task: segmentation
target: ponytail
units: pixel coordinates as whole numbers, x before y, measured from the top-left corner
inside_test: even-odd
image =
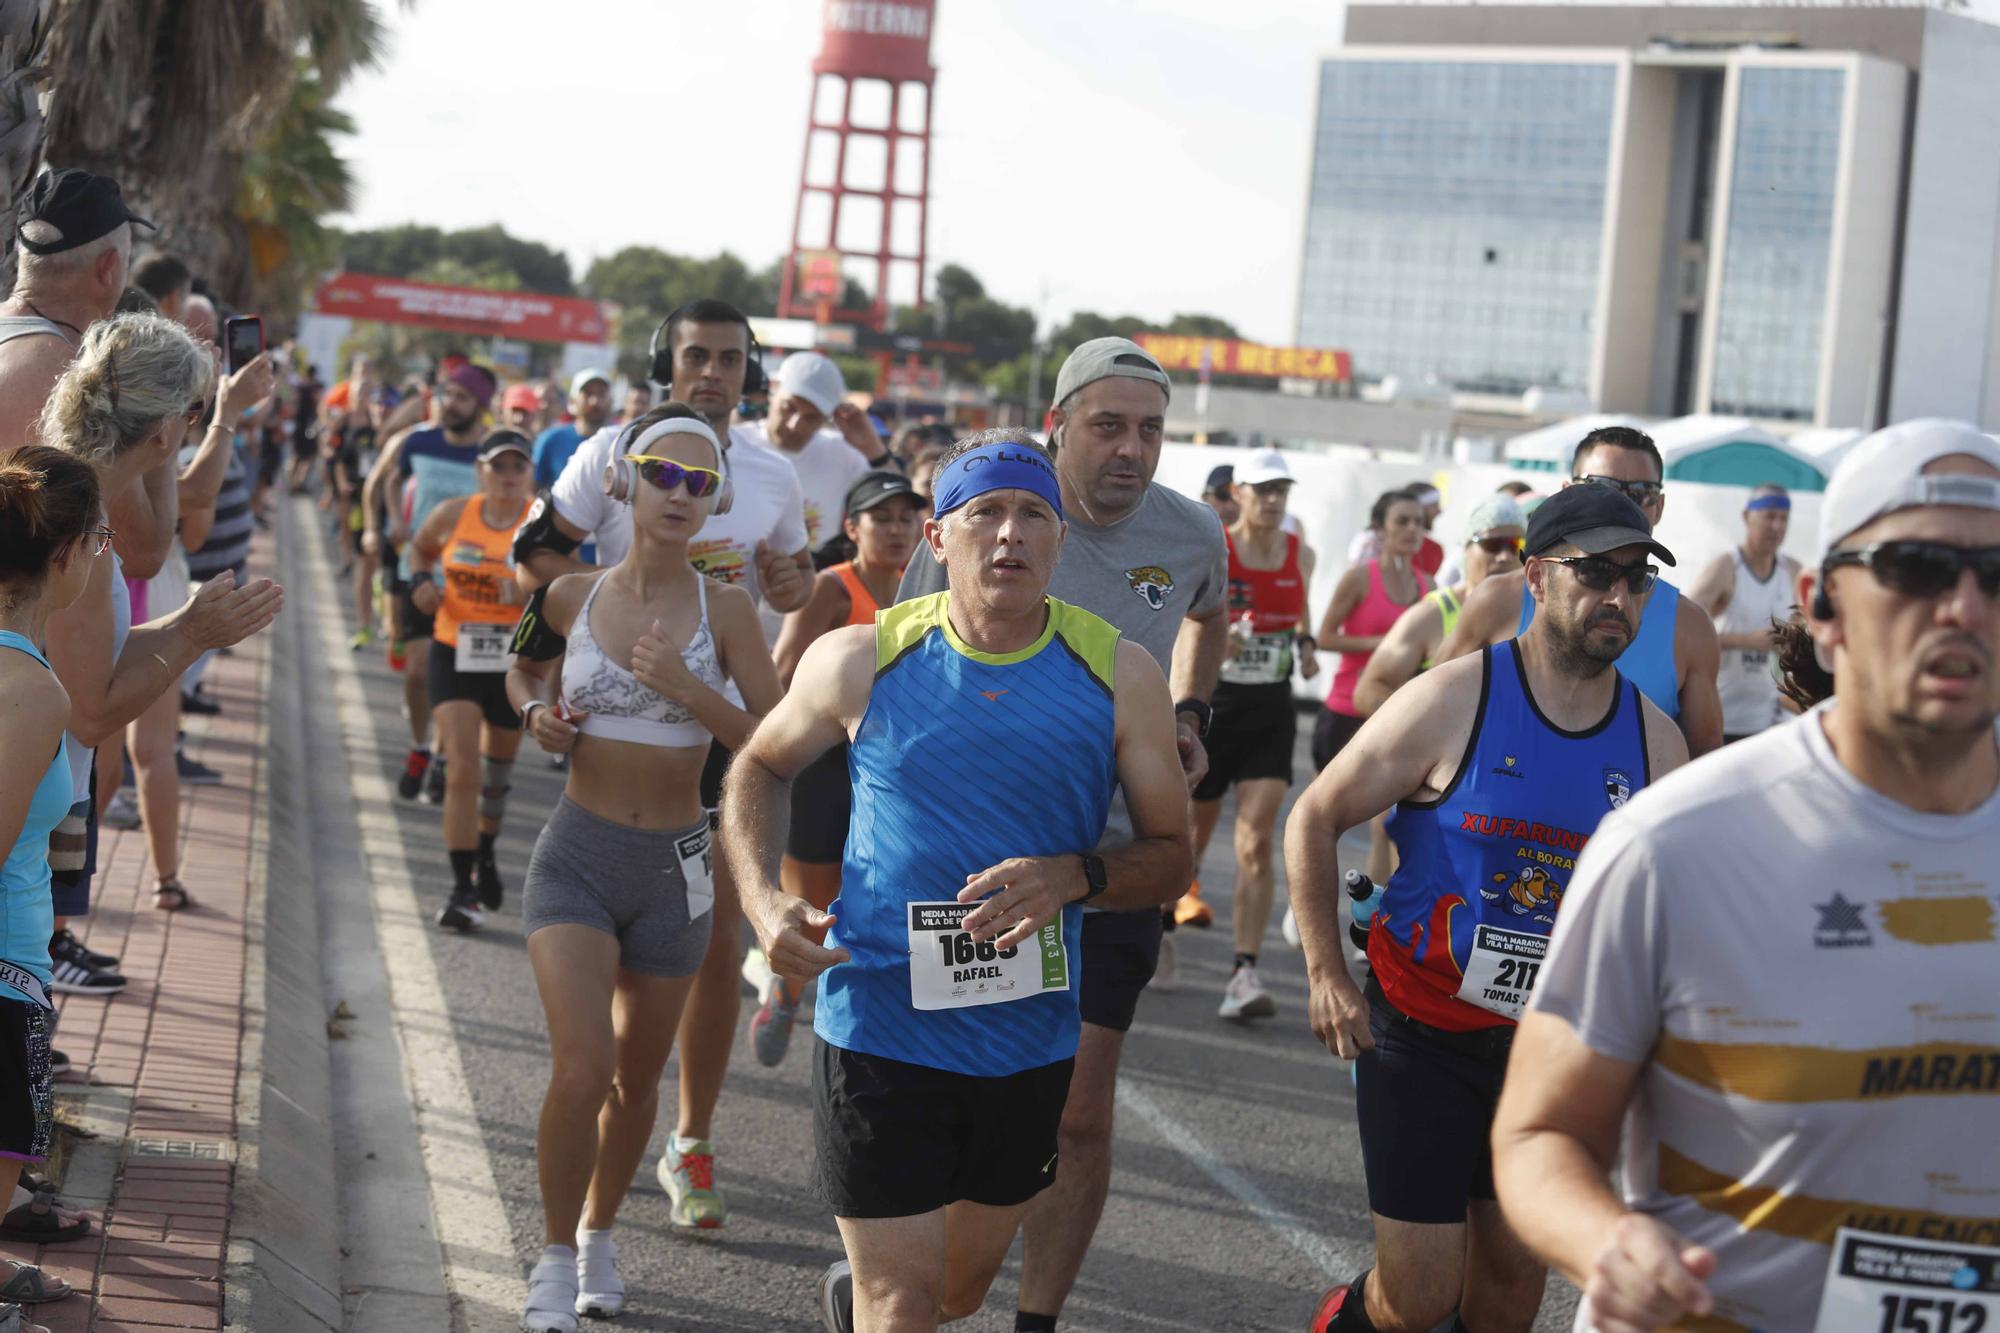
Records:
[[[98,519],[101,504],[99,484],[93,467],[67,451],[42,445],[28,445],[0,458],[0,583],[40,585],[54,560],[85,534]]]

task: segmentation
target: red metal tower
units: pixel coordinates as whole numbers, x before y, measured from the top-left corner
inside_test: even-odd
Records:
[[[916,305],[922,305],[926,276],[927,218],[934,69],[929,52],[936,0],[823,0],[822,49],[812,65],[814,75],[791,246],[786,257],[778,305],[779,316],[864,324],[879,331],[887,322],[891,273],[900,265],[915,265]],[[839,307],[844,284],[843,259],[868,260],[876,265],[873,302],[866,310]],[[842,244],[843,206],[856,199],[873,199],[880,212],[879,237]],[[879,183],[852,184],[850,145],[859,140],[883,140],[885,169]],[[872,80],[888,84],[888,112],[884,124],[856,125],[853,117],[856,85]],[[893,240],[899,205],[915,210],[915,253],[897,253]],[[832,177],[816,182],[811,178],[815,139],[833,136]],[[837,122],[820,118],[821,92],[828,79],[836,80],[840,110]],[[898,165],[911,151],[920,155],[915,191],[898,188]],[[808,199],[825,195],[830,205],[823,233],[815,217],[812,236],[806,235]],[[905,103],[921,87],[921,116],[913,129],[903,126]]]

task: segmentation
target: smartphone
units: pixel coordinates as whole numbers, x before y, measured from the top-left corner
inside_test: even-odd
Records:
[[[225,326],[225,346],[228,371],[233,374],[261,354],[265,347],[263,326],[260,316],[242,316],[229,319]]]

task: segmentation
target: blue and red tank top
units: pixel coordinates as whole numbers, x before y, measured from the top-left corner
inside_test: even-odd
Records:
[[[1602,720],[1581,732],[1561,731],[1542,714],[1527,684],[1515,640],[1483,650],[1480,700],[1462,762],[1448,788],[1433,801],[1403,800],[1386,823],[1400,858],[1371,923],[1367,956],[1390,1002],[1412,1018],[1442,1029],[1467,1032],[1515,1022],[1528,1000],[1577,859],[1600,820],[1650,781],[1641,697],[1633,683],[1619,675],[1612,704]]]

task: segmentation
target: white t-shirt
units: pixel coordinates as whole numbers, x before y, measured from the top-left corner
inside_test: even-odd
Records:
[[[755,548],[761,540],[777,555],[789,557],[808,546],[798,477],[786,461],[743,427],[733,427],[723,463],[735,490],[730,513],[710,516],[688,546],[689,561],[705,575],[746,589],[761,608],[763,600],[755,562]],[[623,427],[609,425],[581,443],[550,490],[556,512],[571,524],[584,529],[597,546],[597,561],[604,567],[623,560],[631,545],[630,505],[612,500],[604,491],[603,476]]]
[[[1622,1184],[1627,1203],[1718,1254],[1715,1316],[1733,1326],[1793,1331],[1814,1327],[1836,1227],[2000,1246],[2000,843],[2000,793],[1961,817],[1918,812],[1865,786],[1837,759],[1821,725],[1838,700],[1677,770],[1604,819],[1578,862],[1531,1005],[1566,1020],[1594,1052],[1643,1065],[1625,1133]]]
[[[762,421],[733,428],[735,436],[753,441],[789,463],[797,475],[802,495],[808,546],[815,550],[839,532],[849,490],[869,469],[866,460],[841,434],[826,429],[816,433],[798,453],[789,453],[777,447],[769,438]]]

